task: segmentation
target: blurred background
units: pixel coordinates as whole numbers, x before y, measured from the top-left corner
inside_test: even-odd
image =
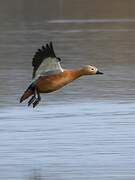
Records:
[[[129,0],[37,0],[4,0],[0,0],[0,138],[0,179],[4,180],[13,179],[21,180],[34,178],[53,180],[87,180],[91,179],[98,180],[135,180],[135,161],[134,157],[135,143],[134,123],[135,115],[134,111],[135,105],[135,85],[134,81],[135,73],[135,9],[135,0]],[[62,68],[77,68],[87,64],[95,65],[104,72],[104,76],[83,77],[66,87],[52,94],[42,95],[42,101],[36,109],[28,108],[26,103],[20,105],[18,100],[31,81],[32,73],[31,61],[36,50],[49,41],[53,41],[55,52],[57,56],[62,57]]]

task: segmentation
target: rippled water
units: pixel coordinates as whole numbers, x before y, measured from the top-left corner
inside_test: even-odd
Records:
[[[30,179],[36,171],[43,179],[52,180],[100,180],[135,180],[135,161],[134,157],[135,147],[135,135],[134,131],[135,127],[135,102],[135,85],[134,81],[135,73],[134,69],[135,65],[135,53],[134,49],[135,45],[135,19],[126,18],[106,19],[60,19],[56,18],[48,20],[14,21],[4,21],[0,27],[0,37],[1,41],[0,46],[1,51],[0,56],[0,82],[1,86],[0,91],[0,158],[0,179],[10,179],[19,180]],[[59,91],[46,95],[42,95],[42,101],[36,109],[28,108],[26,103],[19,105],[19,98],[30,82],[32,73],[31,60],[37,48],[51,40],[53,41],[55,50],[57,55],[62,58],[62,66],[66,68],[76,68],[88,64],[92,64],[98,67],[105,74],[102,76],[82,77]]]
[[[134,128],[135,124],[134,119],[135,114],[134,109],[134,104],[127,103],[105,102],[98,101],[93,103],[91,102],[77,102],[65,104],[63,101],[63,104],[41,106],[35,110],[22,107],[14,107],[1,110],[0,118],[3,120],[0,123],[1,138],[0,145],[0,166],[1,174],[0,172],[1,179],[6,179],[11,178],[16,179],[30,176],[31,170],[36,169],[40,170],[40,174],[46,179],[61,179],[65,180],[74,179],[105,179],[134,179],[135,174],[134,169],[135,160],[133,159],[135,146],[134,143]]]

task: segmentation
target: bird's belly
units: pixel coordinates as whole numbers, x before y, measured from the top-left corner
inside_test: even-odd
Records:
[[[39,88],[38,88],[40,93],[50,93],[59,89],[63,87],[64,86],[49,86],[45,85],[47,86],[43,86]]]
[[[61,88],[67,84],[69,82],[57,81],[45,81],[43,82],[38,85],[39,92],[42,93],[49,93],[57,90]]]

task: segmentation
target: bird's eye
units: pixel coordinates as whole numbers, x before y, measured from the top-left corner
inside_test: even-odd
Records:
[[[93,71],[94,69],[95,68],[90,69]]]

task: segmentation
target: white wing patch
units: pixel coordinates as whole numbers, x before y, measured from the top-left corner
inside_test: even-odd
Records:
[[[44,59],[46,60],[42,62],[36,72],[35,77],[35,78],[40,76],[55,74],[62,72],[63,72],[63,70],[60,64],[60,63],[57,58],[47,57],[49,58]]]

